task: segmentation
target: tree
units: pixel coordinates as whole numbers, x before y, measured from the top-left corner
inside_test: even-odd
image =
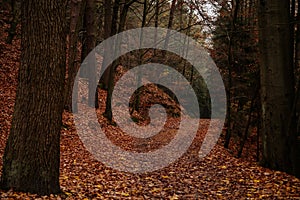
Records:
[[[260,0],[260,7],[259,21],[260,25],[260,48],[261,82],[262,126],[263,157],[262,164],[273,169],[285,171],[299,176],[299,169],[295,166],[299,165],[299,158],[295,156],[300,149],[297,145],[297,133],[294,126],[297,122],[288,123],[291,119],[294,91],[293,57],[290,50],[292,47],[290,29],[290,2],[279,0]]]
[[[104,30],[103,29],[104,34],[104,39],[110,38],[111,34],[112,12],[112,1],[110,0],[104,0],[103,4],[104,8],[104,26],[103,24]],[[101,85],[102,83],[102,88],[107,90],[108,85],[109,81],[109,70],[107,70],[102,72],[103,74],[102,78],[100,81]],[[110,53],[107,53],[107,51],[105,51],[104,54],[102,66],[106,66],[108,58],[109,55],[110,57]],[[106,46],[105,49],[109,49],[110,48]],[[100,69],[103,70],[103,67]]]
[[[13,40],[15,35],[16,35],[16,31],[19,20],[20,14],[20,7],[21,1],[19,0],[12,0],[10,1],[12,12],[12,20],[10,22],[10,26],[8,30],[8,34],[7,38],[6,43],[11,44]]]
[[[241,139],[241,147],[243,147],[249,131],[251,134],[252,128],[256,128],[258,121],[256,115],[258,115],[260,106],[259,81],[256,77],[259,76],[258,55],[258,49],[257,18],[256,1],[250,0],[225,0],[220,6],[219,11],[219,15],[214,23],[215,27],[213,31],[213,53],[212,55],[220,70],[224,79],[227,95],[227,107],[226,130],[224,147],[229,148],[231,147],[230,143],[232,137]],[[241,156],[241,148],[240,149],[237,156]]]
[[[21,66],[19,72],[19,81],[11,129],[7,142],[3,159],[3,170],[1,180],[1,185],[3,189],[8,189],[13,188],[18,191],[22,191],[44,195],[52,193],[56,193],[60,192],[59,179],[60,153],[60,131],[62,123],[63,102],[63,98],[65,75],[65,55],[66,51],[65,36],[66,31],[65,29],[66,19],[65,15],[66,1],[62,0],[47,0],[41,1],[27,0],[22,2],[22,45]]]
[[[110,36],[112,36],[123,31],[125,28],[125,24],[128,12],[130,6],[138,0],[132,0],[125,3],[120,12],[120,8],[121,2],[120,0],[115,0],[113,6],[113,12],[111,21]],[[103,76],[108,83],[103,83],[108,86],[107,87],[107,94],[105,111],[104,115],[106,116],[109,121],[112,121],[112,111],[111,106],[112,96],[114,84],[115,74],[115,70],[119,63],[119,61],[118,60],[114,60],[111,65],[111,66],[106,69],[107,72],[104,72]],[[109,53],[104,55],[103,61],[104,60],[103,64],[106,64],[107,60],[107,56],[110,56],[116,53],[121,47],[121,42],[120,44],[121,39],[118,39],[115,43],[113,48],[109,48]],[[106,7],[111,6],[107,2]],[[119,17],[119,12],[121,13]]]
[[[82,59],[83,59],[87,58],[85,57],[90,54],[90,59],[85,63],[81,67],[81,73],[84,74],[85,78],[88,78],[88,105],[90,106],[95,105],[96,109],[98,106],[98,98],[96,94],[98,94],[92,89],[96,88],[95,83],[96,85],[96,59],[95,54],[93,55],[91,54],[96,45],[96,36],[97,32],[96,23],[96,1],[94,0],[86,0],[86,5],[84,15],[84,25],[86,33],[86,35],[85,42],[83,42],[82,47]],[[88,68],[84,66],[89,66],[89,68]]]
[[[169,15],[168,26],[167,25],[168,30],[167,35],[165,41],[164,48],[167,49],[169,41],[170,29],[172,29],[173,26],[174,14],[176,8],[176,4],[177,0],[172,0],[170,11]]]
[[[77,112],[77,101],[72,100],[72,96],[73,88],[73,87],[77,88],[78,86],[74,84],[77,73],[79,69],[78,52],[78,41],[80,28],[82,27],[83,15],[84,10],[86,2],[85,0],[71,0],[70,3],[70,19],[69,28],[68,43],[67,72],[67,76],[66,80],[64,97],[65,99],[64,108],[68,111],[75,113]],[[77,93],[74,93],[73,95],[77,96]],[[75,96],[74,98],[77,99]]]

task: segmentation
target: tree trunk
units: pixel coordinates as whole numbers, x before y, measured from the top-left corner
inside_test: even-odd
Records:
[[[298,83],[300,80],[300,12],[300,0],[298,0],[297,3],[297,8],[296,27],[297,29],[295,39],[295,81],[296,79]],[[300,87],[300,84],[299,85]]]
[[[112,121],[112,110],[111,106],[112,96],[114,84],[114,75],[115,68],[117,65],[118,64],[116,60],[115,59],[109,68],[107,68],[108,73],[109,71],[108,78],[109,76],[107,90],[106,106],[104,115],[106,116],[109,121]],[[119,14],[120,0],[115,0],[113,7],[113,12],[111,28],[111,34],[112,36],[116,34],[118,29],[118,28],[117,24],[119,20],[118,21]],[[116,45],[118,45],[119,44],[115,44],[115,48],[114,46],[113,49],[114,51],[110,53],[114,54],[118,49]]]
[[[10,23],[10,26],[8,30],[8,35],[6,41],[7,44],[12,44],[12,42],[16,34],[17,24],[18,26],[20,15],[21,10],[20,6],[21,2],[20,0],[12,0],[11,3],[12,15],[12,19]]]
[[[300,94],[300,80],[299,76],[300,68],[300,0],[298,0],[296,4],[297,4],[297,15],[296,19],[297,23],[296,25],[297,29],[295,39],[295,62],[294,60],[295,68],[295,79],[297,83],[295,97],[294,96],[293,113],[295,109],[295,112],[297,112],[292,115],[296,114],[297,124],[297,133],[294,146],[299,148],[292,151],[292,155],[295,160],[294,165],[294,169],[298,169],[299,170],[295,170],[295,176],[300,177],[300,128],[299,130],[300,122]],[[292,126],[293,121],[289,122]]]
[[[234,47],[234,33],[236,30],[236,22],[238,18],[238,14],[240,5],[240,0],[236,0],[235,3],[231,3],[235,6],[232,10],[231,28],[231,32],[227,33],[228,35],[228,80],[227,99],[227,118],[226,116],[227,123],[227,127],[226,131],[224,147],[229,148],[230,141],[231,137],[232,128],[231,109],[231,101],[232,77],[232,68],[233,70],[235,64],[234,59],[234,55],[233,51]]]
[[[96,4],[95,0],[87,0],[86,6],[85,17],[86,26],[87,34],[86,45],[87,49],[87,53],[91,53],[91,51],[95,48],[96,44],[96,30],[97,32],[96,23]],[[96,59],[95,54],[91,57],[90,57],[88,65],[90,66],[89,69],[92,69],[87,72],[88,76],[89,83],[88,85],[89,89],[88,94],[88,105],[91,106],[96,105],[94,106],[98,107],[98,96],[96,91],[93,91],[93,88],[97,88],[95,84],[97,83],[96,78]]]
[[[260,0],[260,7],[259,19],[260,27],[260,44],[261,84],[262,96],[261,94],[262,112],[262,128],[263,156],[262,164],[273,169],[285,171],[291,173],[292,173],[297,169],[293,169],[293,161],[291,157],[291,152],[297,147],[293,144],[292,140],[295,130],[289,128],[287,123],[291,112],[293,101],[293,89],[294,85],[293,80],[293,69],[291,55],[289,50],[291,46],[290,29],[289,21],[290,15],[290,1],[274,0]]]
[[[133,3],[137,1],[138,0],[132,0],[128,2],[125,3],[120,14],[120,20],[118,30],[116,30],[112,32],[111,30],[113,25],[112,24],[112,11],[111,6],[112,8],[112,2],[109,0],[105,0],[104,3],[105,12],[104,27],[104,39],[106,39],[115,34],[124,31],[125,28],[128,11],[130,7]],[[101,71],[103,75],[102,76],[100,82],[102,84],[102,88],[108,91],[108,87],[110,79],[111,79],[110,74],[109,68],[105,71]],[[102,66],[106,66],[107,60],[109,60],[109,57],[112,52],[109,52],[105,51],[104,53],[103,62]],[[107,50],[112,47],[105,47]],[[114,5],[114,10],[116,10],[116,5]],[[115,32],[114,34],[112,33]]]
[[[104,39],[110,38],[111,34],[112,12],[112,1],[110,0],[104,0],[104,10],[105,8],[104,15]],[[109,79],[109,70],[103,71],[103,66],[106,66],[110,56],[111,52],[109,52],[105,51],[104,53],[102,67],[101,72],[102,76],[100,82],[101,84],[102,82],[102,88],[106,90],[108,89]],[[109,50],[110,47],[105,47],[105,49]]]
[[[176,6],[176,4],[177,0],[172,0],[171,5],[169,16],[168,26],[167,29],[168,27],[166,38],[164,45],[164,49],[167,49],[169,44],[170,30],[171,28],[172,30],[174,17]],[[164,53],[163,53],[164,55],[166,54]]]
[[[146,24],[148,5],[147,0],[144,0],[143,5],[143,10],[142,21],[141,28],[144,28]],[[133,107],[130,113],[131,115],[134,111],[138,111],[139,113],[140,95],[138,91],[137,93],[133,103]],[[140,49],[138,53],[138,66],[142,65],[143,61],[143,54],[144,54],[142,49]],[[136,83],[137,81],[137,88],[140,84],[141,85],[142,78],[140,74],[142,73],[140,72],[142,71],[138,70],[137,78]],[[142,44],[144,39],[144,35],[142,30],[141,32],[140,39],[139,44],[140,42],[140,47]]]
[[[159,23],[159,19],[160,5],[160,0],[156,0],[155,5],[155,14],[154,27],[157,28],[158,28]],[[157,31],[155,32],[154,41],[155,45],[154,48],[155,46],[154,51],[154,56],[157,56],[157,48],[156,50],[157,43],[156,45],[157,41]]]
[[[65,103],[64,108],[68,111],[73,111],[75,114],[77,111],[77,105],[76,101],[72,101],[72,97],[73,87],[77,87],[77,85],[74,86],[75,79],[79,68],[79,61],[77,60],[78,56],[78,45],[79,31],[82,26],[82,21],[83,13],[85,5],[84,0],[72,0],[70,3],[71,16],[70,23],[69,44],[68,55],[68,67],[67,69],[68,73],[65,88]],[[75,96],[78,93],[74,93]]]
[[[60,131],[62,123],[63,102],[63,98],[65,75],[65,55],[66,51],[65,38],[65,10],[66,6],[64,0],[49,0],[39,1],[27,0],[22,2],[22,45],[21,66],[19,72],[19,81],[11,129],[9,137],[7,142],[3,159],[3,170],[1,180],[1,184],[2,188],[7,189],[13,188],[18,191],[22,191],[44,195],[60,192],[59,179],[60,153]]]

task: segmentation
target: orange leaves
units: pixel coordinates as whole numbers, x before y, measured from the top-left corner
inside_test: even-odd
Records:
[[[298,198],[300,191],[300,180],[284,173],[272,171],[258,166],[254,163],[249,163],[233,157],[223,148],[217,145],[208,156],[201,160],[197,156],[197,152],[198,144],[205,133],[200,129],[193,144],[187,153],[176,162],[161,170],[145,174],[131,174],[114,170],[96,161],[87,151],[82,144],[72,124],[71,125],[67,130],[63,129],[61,139],[61,170],[60,183],[63,194],[40,197],[32,194],[0,191],[0,198],[3,199],[66,199],[70,200],[77,199],[169,199],[171,200],[182,199],[259,199]],[[64,113],[64,123],[67,124],[71,117],[70,113]],[[108,129],[113,126],[107,125]],[[117,137],[118,133],[113,136]]]
[[[61,133],[61,154],[60,183],[63,193],[58,195],[42,196],[11,191],[0,191],[0,200],[29,199],[66,199],[70,200],[85,199],[167,199],[171,200],[184,199],[278,199],[299,198],[300,190],[300,180],[284,173],[276,172],[260,167],[255,163],[246,162],[235,158],[218,144],[208,156],[200,161],[198,154],[202,140],[205,135],[207,126],[216,122],[205,120],[201,121],[202,128],[198,132],[196,137],[189,150],[179,159],[166,168],[148,174],[133,174],[117,171],[108,167],[94,159],[90,153],[85,149],[76,132],[71,114],[66,112],[63,116],[63,127]],[[0,59],[0,170],[2,166],[2,157],[6,140],[10,126],[16,89],[18,58],[19,58],[18,41],[14,42],[15,46],[6,46],[3,42],[4,33],[0,27],[0,48],[5,51]],[[122,136],[116,127],[104,122],[104,127],[111,132],[111,137],[127,151],[140,141],[133,141]],[[178,128],[177,120],[170,119],[166,126],[166,137],[173,136]],[[154,149],[162,145],[150,141],[147,145]],[[156,141],[168,143],[170,138],[159,137]],[[167,103],[169,97],[164,96],[162,100]],[[105,94],[99,100],[103,102]],[[103,115],[98,119],[104,121]],[[153,86],[153,90],[159,90]],[[145,99],[140,100],[146,103]]]

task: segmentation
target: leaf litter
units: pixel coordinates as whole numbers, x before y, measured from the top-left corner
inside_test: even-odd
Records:
[[[232,154],[222,147],[221,138],[219,142],[205,159],[199,159],[198,153],[209,123],[218,123],[217,121],[201,120],[200,124],[202,128],[198,130],[196,137],[187,152],[175,162],[160,170],[143,174],[134,174],[115,170],[106,166],[95,159],[85,148],[76,131],[71,113],[63,112],[63,126],[61,132],[61,155],[60,182],[62,193],[57,195],[41,196],[33,194],[17,192],[13,190],[5,191],[0,190],[0,199],[6,200],[17,199],[121,199],[235,199],[300,199],[300,180],[283,172],[275,171],[261,167],[252,160],[234,158]],[[20,39],[16,38],[11,46],[5,43],[7,25],[3,22],[4,26],[0,30],[1,34],[0,47],[1,54],[0,63],[0,171],[2,167],[2,158],[11,123],[16,90],[20,53]],[[109,137],[113,139],[115,143],[120,145],[126,150],[138,150],[142,145],[145,152],[159,147],[163,144],[156,142],[166,138],[161,143],[166,143],[173,137],[178,126],[178,118],[169,118],[166,123],[165,134],[151,141],[147,145],[143,145],[144,141],[135,140],[125,135],[115,126],[109,123],[98,113],[98,118],[104,125]],[[104,102],[105,91],[101,91],[100,96]],[[103,106],[98,112],[103,113]]]

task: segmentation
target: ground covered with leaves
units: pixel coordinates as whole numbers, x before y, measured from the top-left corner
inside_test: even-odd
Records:
[[[169,166],[157,171],[141,174],[134,174],[115,170],[106,166],[97,160],[86,150],[77,133],[74,124],[72,114],[65,112],[63,116],[63,125],[61,133],[61,159],[60,184],[63,193],[58,195],[42,196],[12,191],[0,191],[0,199],[123,199],[300,199],[300,180],[288,174],[260,167],[251,157],[244,155],[244,159],[237,159],[227,150],[222,147],[222,137],[209,155],[203,159],[199,159],[198,152],[209,123],[218,123],[207,120],[201,120],[200,124],[202,128],[198,130],[196,137],[188,151],[180,158]],[[16,38],[11,45],[5,43],[7,24],[0,20],[1,25],[0,34],[0,50],[1,54],[0,61],[0,171],[2,167],[2,158],[11,123],[17,82],[17,73],[19,65],[20,51],[20,38]],[[122,136],[124,148],[133,148],[138,141],[126,140],[113,124],[105,127],[117,141]],[[99,117],[99,120],[106,124],[104,118]],[[175,119],[169,122],[177,124]],[[154,143],[151,148],[155,147]]]

